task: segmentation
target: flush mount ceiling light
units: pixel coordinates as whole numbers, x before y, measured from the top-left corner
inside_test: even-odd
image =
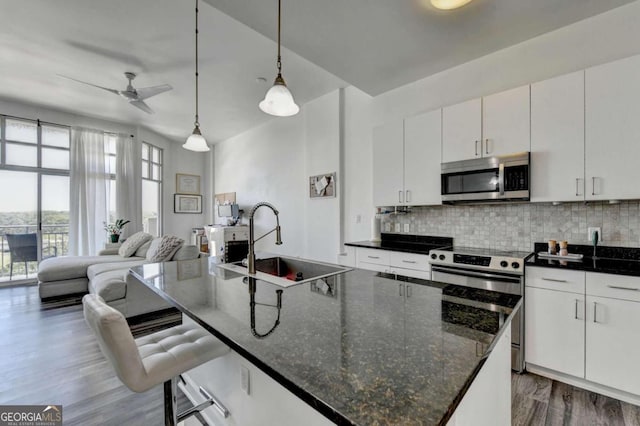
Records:
[[[438,9],[447,10],[455,9],[463,6],[467,4],[473,0],[431,0],[431,4]]]
[[[271,115],[283,117],[295,115],[299,112],[299,107],[295,102],[291,93],[287,87],[285,82],[281,74],[281,48],[280,43],[281,35],[281,0],[278,0],[278,42],[277,63],[278,73],[273,85],[267,92],[264,99],[259,104],[259,108],[264,112]]]
[[[198,79],[199,75],[198,70],[198,37],[199,33],[198,26],[198,0],[196,0],[195,17],[195,90],[195,104],[196,108],[195,117],[195,126],[191,135],[187,138],[186,142],[182,145],[185,149],[198,152],[205,152],[210,150],[205,139],[202,135],[199,126],[198,103]]]

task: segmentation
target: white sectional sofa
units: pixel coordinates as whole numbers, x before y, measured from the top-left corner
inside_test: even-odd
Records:
[[[90,293],[99,295],[110,305],[120,311],[128,318],[169,308],[169,305],[129,274],[130,268],[147,263],[163,261],[190,260],[199,257],[199,248],[192,245],[184,245],[182,240],[169,236],[159,237],[152,240],[150,234],[145,238],[136,237],[143,240],[139,247],[130,247],[123,251],[122,247],[104,250],[97,256],[71,256],[46,259],[40,263],[38,274],[40,298],[44,300],[67,295]],[[157,247],[170,238],[175,247],[165,248],[164,254],[161,253],[158,259]]]

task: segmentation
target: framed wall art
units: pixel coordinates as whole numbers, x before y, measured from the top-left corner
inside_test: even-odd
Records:
[[[336,197],[336,188],[335,183],[336,177],[336,173],[329,173],[325,174],[319,175],[309,177],[309,194],[310,198],[317,198]]]
[[[176,173],[176,193],[181,194],[201,195],[200,186],[200,176],[196,175],[184,174]]]
[[[174,194],[174,213],[202,214],[202,195],[197,195]]]

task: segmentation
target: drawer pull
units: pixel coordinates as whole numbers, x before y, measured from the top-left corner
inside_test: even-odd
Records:
[[[556,282],[562,283],[566,283],[569,281],[556,279],[548,278],[543,278],[541,279],[545,281]]]
[[[416,261],[402,260],[403,263],[414,264],[415,264],[418,262]]]
[[[593,322],[596,323],[597,323],[597,302],[593,302]]]
[[[578,308],[579,300],[577,299],[575,299],[575,312],[574,319],[579,319],[578,316]]]
[[[640,289],[638,288],[634,288],[619,286],[611,285],[607,285],[608,288],[621,290],[636,291],[640,291]]]
[[[368,255],[367,257],[371,259],[380,259],[380,257],[376,256],[372,256]]]

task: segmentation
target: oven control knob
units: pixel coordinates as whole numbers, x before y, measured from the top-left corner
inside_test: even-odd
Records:
[[[439,254],[439,258],[441,261],[445,260],[445,255],[441,254],[440,256]]]
[[[503,260],[503,261],[500,262],[500,266],[504,268],[508,267],[508,262]]]
[[[434,261],[437,257],[438,256],[434,253],[435,254],[431,254],[431,259],[434,259]]]
[[[511,266],[513,267],[511,268],[518,269],[520,266],[521,265],[517,262],[512,262]]]

